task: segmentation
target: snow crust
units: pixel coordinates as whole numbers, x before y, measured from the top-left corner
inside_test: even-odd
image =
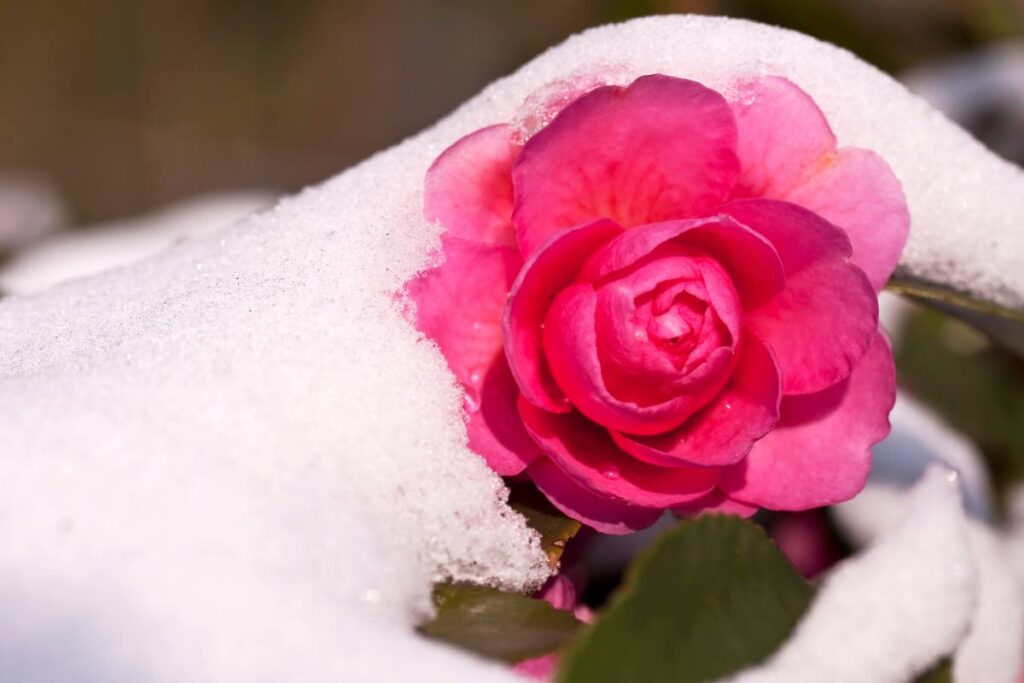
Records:
[[[901,521],[867,550],[837,566],[825,580],[820,592],[788,641],[765,665],[729,679],[734,683],[812,683],[825,680],[837,683],[871,681],[875,683],[905,683],[956,649],[970,627],[978,595],[979,571],[973,559],[966,520],[962,512],[955,473],[935,464],[913,490]],[[991,680],[968,678],[959,680]]]
[[[795,33],[735,20],[680,16],[645,19],[580,34],[491,86],[435,127],[320,185],[210,237],[190,241],[142,263],[0,304],[0,670],[17,680],[140,681],[501,681],[513,674],[415,638],[410,627],[427,613],[430,584],[443,576],[523,589],[537,585],[549,573],[535,535],[503,503],[505,488],[466,447],[459,393],[438,351],[404,321],[392,294],[431,259],[438,231],[420,218],[421,182],[428,164],[457,137],[488,124],[537,116],[521,103],[543,85],[553,93],[589,79],[624,82],[651,71],[692,78],[723,89],[740,76],[769,72],[791,78],[818,99],[843,144],[870,147],[885,155],[905,184],[915,223],[902,267],[908,273],[1013,307],[1024,303],[1020,216],[1024,215],[1024,177],[897,84],[844,51]],[[855,680],[894,681],[952,648],[968,624],[974,577],[955,489],[936,474],[920,490],[906,522],[885,542],[836,573],[794,640],[775,661],[781,672],[837,671],[837,682],[870,665],[872,674]],[[938,624],[927,639],[907,645],[905,633]],[[890,627],[873,630],[855,626],[885,616]]]

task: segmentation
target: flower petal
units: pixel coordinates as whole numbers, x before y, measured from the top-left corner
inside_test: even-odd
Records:
[[[671,511],[681,516],[692,516],[701,514],[712,513],[735,515],[744,518],[752,517],[760,508],[750,505],[728,498],[720,489],[716,488],[704,496],[690,503],[673,507]]]
[[[558,466],[546,458],[540,458],[531,463],[527,473],[552,504],[568,516],[589,526],[602,533],[620,535],[631,533],[648,527],[662,516],[662,509],[639,506],[597,495],[581,487],[561,471]]]
[[[700,497],[712,489],[719,478],[719,470],[714,468],[690,467],[661,468],[638,462],[615,446],[606,430],[588,420],[578,413],[556,414],[545,412],[521,400],[519,406],[527,429],[549,457],[565,474],[583,488],[593,493],[646,507],[663,508],[688,502]]]
[[[498,353],[485,376],[479,391],[479,403],[474,403],[468,395],[464,406],[468,415],[467,432],[470,449],[484,458],[490,468],[502,476],[512,476],[522,473],[528,464],[543,453],[527,432],[518,411],[517,405],[519,393],[503,353]]]
[[[686,378],[688,387],[676,389],[676,395],[651,405],[643,405],[616,397],[608,389],[599,357],[595,326],[597,295],[589,282],[566,288],[555,298],[544,321],[543,346],[548,365],[558,385],[575,407],[589,418],[610,429],[637,434],[656,434],[676,427],[703,405],[726,382],[734,354],[730,348],[720,347],[711,352],[702,367]]]
[[[424,214],[427,219],[439,221],[444,228],[446,236],[469,239],[491,244],[515,246],[515,237],[511,222],[513,193],[511,175],[513,163],[522,148],[513,142],[512,127],[502,124],[481,129],[462,138],[449,147],[436,159],[427,172],[424,191]]]
[[[725,215],[694,219],[666,221],[642,226],[626,231],[594,254],[584,271],[584,277],[591,279],[603,278],[618,270],[629,267],[668,241],[676,240],[682,244],[698,248],[718,260],[729,273],[745,307],[754,307],[770,299],[784,288],[785,283],[783,266],[773,245],[765,237]]]
[[[849,236],[853,247],[852,261],[866,273],[876,291],[883,289],[897,264],[908,237],[911,219],[901,184],[885,161],[872,151],[855,148],[842,148],[801,184],[783,198],[806,207],[844,229]]]
[[[778,369],[770,351],[756,335],[747,331],[745,335],[730,382],[714,401],[694,415],[680,427],[664,434],[645,437],[611,433],[613,439],[619,447],[644,462],[667,467],[682,465],[717,466],[734,464],[747,455],[755,442],[769,432],[779,419],[779,402],[781,394],[781,381]]]
[[[550,305],[558,292],[573,281],[580,267],[596,249],[622,232],[622,228],[612,221],[600,220],[566,230],[552,237],[544,247],[529,258],[511,287],[503,317],[504,346],[511,370],[524,397],[539,407],[555,412],[563,412],[571,409],[561,390],[555,384],[542,352],[542,326]]]
[[[851,147],[836,148],[836,139],[824,116],[811,97],[790,81],[779,77],[766,77],[739,84],[733,107],[739,134],[738,149],[743,171],[733,196],[786,200],[802,205],[844,229],[853,244],[853,262],[864,270],[876,291],[881,291],[897,263],[909,231],[910,217],[901,184],[885,161],[873,152]]]
[[[786,272],[786,289],[763,306],[747,313],[748,325],[764,339],[775,353],[782,372],[784,394],[817,392],[845,378],[870,346],[877,330],[878,305],[875,292],[863,272],[849,261],[849,241],[840,229],[802,207],[786,202],[757,199],[734,201],[720,209],[766,237],[775,246]]]
[[[438,344],[450,368],[466,392],[466,406],[469,419],[467,430],[471,448],[484,457],[492,468],[502,475],[517,474],[539,451],[523,429],[516,405],[518,390],[508,370],[503,351],[500,319],[508,288],[519,269],[520,257],[514,248],[488,245],[456,238],[444,238],[443,245],[445,260],[441,265],[420,275],[408,284],[406,291],[416,305],[416,327]],[[466,287],[466,282],[473,282],[473,288]]]
[[[513,221],[522,253],[528,256],[552,234],[566,227],[601,218],[611,218],[625,227],[706,213],[726,199],[738,175],[735,120],[726,101],[716,92],[692,81],[659,75],[639,78],[628,87],[606,86],[595,89],[568,105],[551,123],[527,142],[513,169],[514,205]]]
[[[776,510],[802,510],[847,500],[862,490],[870,468],[870,447],[889,433],[888,415],[895,399],[895,374],[891,351],[882,334],[876,334],[870,349],[847,380],[816,394],[786,397],[782,400],[780,421],[775,429],[756,443],[744,461],[726,470],[719,487],[736,501]]]
[[[836,139],[824,115],[810,96],[789,80],[774,75],[742,81],[737,84],[731,104],[738,128],[738,152],[742,171],[733,196],[779,198],[797,186],[820,159],[836,150]]]

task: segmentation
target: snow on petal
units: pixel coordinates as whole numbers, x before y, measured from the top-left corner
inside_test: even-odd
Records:
[[[838,565],[825,579],[820,591],[787,642],[766,663],[730,678],[730,683],[815,683],[826,680],[832,683],[904,683],[953,652],[967,632],[974,614],[979,582],[972,555],[966,520],[962,511],[954,473],[934,465],[914,489],[905,515],[899,524],[866,551]]]

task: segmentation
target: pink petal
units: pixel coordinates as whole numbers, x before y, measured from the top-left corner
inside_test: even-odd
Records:
[[[686,503],[702,496],[714,487],[720,476],[716,468],[687,467],[661,468],[641,463],[619,449],[613,442],[606,431],[577,413],[563,414],[548,413],[520,400],[520,410],[528,431],[560,470],[580,486],[596,495],[651,508],[663,508]]]
[[[557,670],[559,659],[557,652],[521,661],[513,665],[512,669],[523,676],[531,678],[541,681],[552,681]]]
[[[566,574],[557,574],[547,580],[543,586],[532,597],[544,600],[557,610],[571,611],[576,607],[578,595],[575,583]]]
[[[802,510],[848,500],[862,490],[870,468],[870,448],[889,433],[888,415],[895,400],[895,371],[888,343],[880,334],[876,334],[873,344],[846,381],[815,394],[785,397],[782,402],[780,421],[776,429],[756,443],[744,461],[727,470],[719,487],[732,498],[741,502],[777,510]]]
[[[558,292],[574,280],[580,267],[596,249],[622,232],[621,228],[612,221],[602,220],[569,229],[551,238],[548,244],[531,256],[521,270],[509,293],[503,319],[503,332],[505,349],[512,373],[524,397],[539,407],[556,412],[563,412],[571,409],[561,390],[556,386],[542,353],[542,326],[550,304]]]
[[[568,335],[587,346],[568,351],[570,364],[595,373],[591,380],[602,394],[609,393],[620,401],[628,401],[644,406],[653,406],[684,394],[694,399],[694,410],[719,391],[728,377],[720,375],[732,368],[731,353],[740,339],[742,311],[732,281],[719,263],[702,252],[667,241],[629,268],[606,276],[600,284],[595,283],[596,295],[593,323],[586,319],[579,321],[587,330],[569,330]],[[554,324],[545,328],[547,335],[559,329]],[[664,345],[665,340],[677,337],[675,345]],[[663,425],[649,431],[660,432],[670,427]],[[678,296],[690,303],[676,301]],[[570,339],[556,340],[563,344]]]
[[[765,237],[725,215],[695,219],[667,221],[639,227],[626,231],[592,256],[584,272],[586,279],[599,279],[632,265],[666,242],[674,240],[701,250],[718,260],[727,270],[746,308],[766,302],[784,288],[784,270],[774,247]]]
[[[746,456],[755,442],[769,432],[778,421],[781,386],[779,371],[770,351],[756,335],[748,332],[744,337],[737,363],[730,382],[712,403],[697,413],[679,428],[664,434],[646,437],[630,436],[613,432],[611,436],[619,447],[638,458],[651,464],[671,467],[682,464],[717,466],[734,464]]]
[[[598,354],[595,324],[597,297],[591,284],[583,283],[564,289],[554,300],[544,321],[543,346],[549,367],[558,385],[576,408],[592,420],[610,429],[639,434],[656,434],[675,427],[701,407],[727,379],[733,356],[732,349],[721,347],[712,352],[691,385],[671,398],[651,405],[642,405],[616,397],[606,387]]]
[[[520,257],[514,248],[488,245],[455,238],[445,238],[443,242],[445,260],[441,265],[422,274],[408,284],[406,291],[416,305],[416,327],[438,344],[450,368],[466,392],[466,405],[469,418],[467,429],[471,448],[484,457],[492,468],[504,475],[517,474],[539,452],[523,428],[516,406],[518,390],[508,370],[504,356],[500,321],[508,289],[520,266]]]
[[[519,392],[503,353],[499,353],[485,375],[479,394],[479,400],[476,404],[468,395],[464,404],[468,415],[467,432],[470,449],[484,457],[489,467],[502,476],[513,476],[521,473],[531,461],[543,454],[526,431],[517,407]]]
[[[742,171],[735,189],[735,196],[779,198],[797,186],[808,172],[821,158],[834,152],[836,148],[836,139],[824,115],[810,96],[792,82],[780,77],[770,76],[737,83],[732,105],[738,131],[738,150]]]
[[[738,174],[735,121],[727,103],[718,93],[692,81],[652,74],[638,79],[627,88],[606,86],[595,89],[568,105],[550,124],[527,142],[513,169],[515,204],[513,219],[521,251],[528,256],[552,234],[564,228],[600,218],[611,218],[626,227],[701,214],[713,209],[727,197]]]
[[[845,230],[853,244],[853,262],[864,270],[876,291],[882,288],[894,269],[909,233],[910,218],[901,184],[881,157],[867,150],[846,147],[837,149],[835,137],[824,116],[812,99],[796,85],[780,77],[767,77],[739,84],[733,108],[739,133],[738,145],[742,174],[734,192],[735,197],[759,197],[791,201],[812,210]]]
[[[817,392],[845,378],[870,346],[877,330],[878,303],[873,288],[861,270],[849,262],[849,243],[842,231],[804,208],[785,202],[755,199],[731,202],[720,209],[765,236],[776,248],[786,271],[786,289],[763,306],[747,313],[748,326],[763,338],[774,351],[782,372],[784,394]]]
[[[725,514],[748,518],[754,515],[760,509],[729,498],[719,489],[715,488],[704,496],[690,503],[673,507],[672,511],[679,515],[688,517],[703,514]]]
[[[515,237],[511,222],[513,193],[511,175],[513,163],[522,148],[513,143],[511,126],[496,125],[481,129],[462,138],[448,148],[436,159],[427,172],[424,191],[424,214],[427,219],[439,221],[444,228],[446,236],[469,239],[491,244],[515,246]]]
[[[784,199],[803,205],[844,229],[849,236],[853,247],[852,262],[864,270],[876,291],[882,290],[896,266],[907,239],[910,227],[910,216],[901,184],[885,161],[872,151],[855,148],[842,148],[789,194]]]
[[[553,505],[570,517],[603,533],[621,535],[644,529],[654,523],[662,514],[662,509],[639,506],[595,494],[578,485],[561,471],[558,466],[546,458],[539,458],[529,465],[528,474]]]

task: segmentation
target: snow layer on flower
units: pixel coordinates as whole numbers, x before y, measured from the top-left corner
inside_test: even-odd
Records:
[[[966,523],[960,504],[955,473],[934,465],[914,490],[902,521],[865,552],[840,564],[828,577],[792,636],[766,664],[732,678],[733,683],[813,683],[819,681],[842,682],[904,683],[954,650],[966,633],[975,607],[979,577],[972,559]]]
[[[596,80],[625,83],[642,74],[658,72],[697,80],[726,91],[739,75],[778,74],[791,79],[814,97],[836,132],[840,144],[871,148],[885,157],[903,183],[912,216],[912,230],[900,267],[906,276],[941,285],[1012,308],[1024,309],[1024,232],[1019,229],[1024,210],[1024,171],[994,154],[905,87],[848,52],[798,33],[732,18],[685,16],[652,17],[586,31],[541,56],[512,76],[495,83],[435,129],[435,141],[446,144],[481,126],[517,118],[534,122],[537,113],[520,111],[521,100],[547,84],[553,99],[570,84],[586,85]]]
[[[273,195],[264,192],[248,191],[212,195],[183,201],[148,215],[58,234],[21,251],[0,269],[0,291],[12,294],[28,294],[40,291],[71,279],[93,274],[115,267],[130,264],[156,254],[181,241],[206,235],[273,203]]]
[[[0,304],[0,671],[17,680],[141,681],[332,680],[500,681],[512,674],[416,638],[410,627],[427,612],[430,583],[442,575],[524,589],[548,574],[536,537],[503,505],[504,487],[466,448],[459,393],[439,353],[404,321],[391,295],[429,261],[438,234],[421,219],[421,182],[429,162],[456,138],[486,124],[531,117],[520,107],[525,97],[555,80],[628,79],[656,71],[725,87],[738,76],[764,72],[788,76],[815,96],[836,128],[841,143],[871,147],[885,155],[906,184],[915,222],[904,266],[913,276],[937,280],[1011,306],[1024,302],[1018,221],[1024,203],[1023,178],[894,82],[847,53],[798,34],[740,21],[692,17],[659,17],[583,33],[493,85],[436,127],[268,211],[129,267]],[[905,673],[952,644],[964,625],[971,579],[955,494],[933,479],[918,495],[922,506],[889,541],[839,571],[812,611],[810,624],[778,660],[786,667],[818,662],[802,643],[824,645],[817,658]],[[924,636],[909,645],[901,639],[919,629]]]

